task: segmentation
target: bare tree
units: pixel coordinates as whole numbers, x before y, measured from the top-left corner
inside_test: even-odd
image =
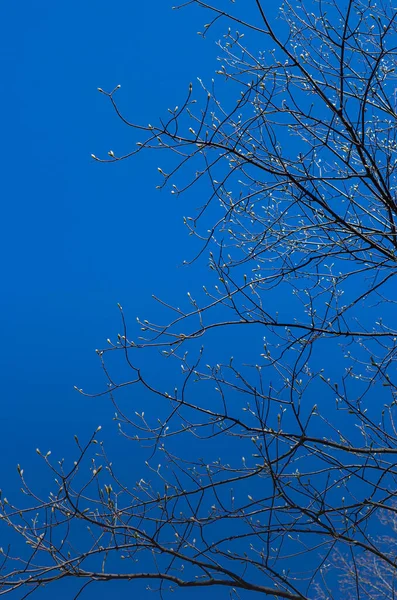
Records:
[[[114,404],[120,433],[129,441],[131,455],[148,459],[141,479],[131,484],[112,463],[96,433],[84,446],[76,439],[77,455],[69,467],[42,457],[54,474],[54,486],[48,498],[38,498],[20,469],[24,492],[31,502],[20,509],[2,499],[2,518],[32,551],[18,558],[4,549],[0,594],[16,591],[27,594],[64,577],[79,579],[83,588],[94,582],[144,579],[163,596],[167,589],[219,587],[227,597],[247,597],[245,590],[278,599],[339,598],[342,592],[355,599],[396,597],[396,504],[394,498],[397,483],[395,275],[396,270],[396,11],[389,0],[284,1],[276,11],[263,1],[228,2],[189,0],[185,9],[206,9],[203,37],[222,29],[217,83],[190,85],[185,101],[155,125],[134,124],[118,109],[116,90],[103,92],[121,119],[140,139],[132,153],[120,157],[111,152],[108,161],[124,160],[144,151],[163,150],[167,167],[160,168],[161,186],[202,204],[184,223],[201,244],[196,260],[208,260],[208,285],[188,296],[187,308],[158,299],[170,316],[163,324],[140,320],[140,338],[131,338],[121,306],[122,332],[98,354],[108,381],[106,393]],[[163,390],[153,374],[141,368],[140,357],[146,354],[175,366],[175,389]],[[109,354],[122,356],[130,375],[117,381],[108,365]],[[147,398],[145,412],[135,409],[141,395]],[[233,350],[233,331],[239,334]]]

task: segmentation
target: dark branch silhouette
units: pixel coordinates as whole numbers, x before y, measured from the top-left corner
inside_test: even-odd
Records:
[[[204,38],[224,25],[216,83],[190,85],[184,102],[153,125],[133,124],[117,105],[118,88],[104,93],[125,125],[140,138],[134,150],[122,157],[112,152],[99,162],[118,162],[143,152],[160,151],[169,168],[159,168],[160,186],[201,206],[184,220],[189,234],[197,238],[201,248],[190,262],[208,260],[208,282],[184,303],[155,298],[167,316],[162,324],[139,319],[140,334],[131,338],[121,306],[122,331],[105,349],[97,351],[108,382],[104,394],[114,403],[119,430],[132,449],[130,454],[148,459],[141,479],[131,485],[109,458],[96,432],[85,446],[76,437],[76,456],[68,466],[41,455],[55,477],[50,496],[40,499],[20,468],[21,484],[30,503],[22,508],[2,498],[1,518],[26,544],[29,551],[15,556],[12,549],[3,549],[0,594],[34,591],[68,577],[81,580],[82,589],[91,582],[145,579],[163,595],[168,589],[215,586],[231,597],[244,597],[244,590],[275,598],[301,599],[376,598],[389,599],[396,596],[396,505],[394,497],[397,484],[396,373],[397,332],[395,318],[397,260],[396,203],[396,89],[397,14],[391,3],[354,0],[284,1],[277,11],[265,2],[230,3],[230,12],[224,12],[224,2],[188,1],[183,9],[205,9]],[[170,374],[175,364],[175,388],[164,391],[156,378],[156,363],[166,360]],[[112,374],[108,358],[116,353],[128,368],[128,380]],[[124,401],[126,396],[149,398],[145,412]],[[149,352],[154,365],[149,371],[140,365]],[[250,342],[231,342],[232,334],[249,336]]]

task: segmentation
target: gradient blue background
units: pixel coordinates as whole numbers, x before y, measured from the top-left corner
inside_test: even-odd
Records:
[[[76,384],[87,389],[102,388],[103,378],[93,349],[106,345],[105,340],[119,330],[118,302],[122,303],[131,319],[150,308],[150,294],[163,292],[169,283],[184,291],[181,245],[187,241],[181,219],[182,209],[171,205],[172,196],[154,190],[160,178],[157,172],[157,158],[147,155],[136,161],[103,166],[91,160],[90,153],[105,157],[110,148],[120,153],[134,147],[136,138],[119,122],[106,98],[95,90],[99,86],[107,90],[121,83],[120,102],[128,115],[146,124],[185,95],[192,75],[208,71],[208,62],[215,52],[213,44],[203,42],[195,33],[198,25],[190,20],[188,12],[172,11],[170,2],[142,3],[116,2],[53,3],[39,1],[33,4],[3,4],[0,10],[0,55],[2,79],[1,118],[2,159],[1,164],[2,217],[1,222],[2,287],[1,302],[2,327],[1,360],[2,381],[1,444],[9,459],[0,465],[3,480],[15,462],[28,458],[39,442],[44,446],[62,440],[77,429],[84,430],[101,422],[105,408],[95,415],[72,388]],[[14,446],[15,461],[8,451],[11,441]]]
[[[117,443],[111,405],[105,401],[84,401],[72,387],[76,385],[90,391],[102,391],[105,382],[94,350],[120,330],[117,302],[122,303],[130,320],[153,313],[151,293],[164,294],[170,285],[175,293],[187,293],[186,270],[180,268],[187,239],[182,222],[182,207],[170,205],[172,196],[154,190],[160,178],[157,172],[157,157],[145,156],[136,161],[103,166],[90,159],[91,152],[103,157],[111,149],[120,154],[131,149],[137,141],[115,116],[106,98],[96,91],[98,86],[108,90],[121,83],[120,101],[128,116],[144,123],[153,121],[170,106],[174,107],[186,94],[191,77],[210,75],[216,67],[214,43],[203,41],[196,33],[198,26],[190,11],[171,11],[172,2],[57,2],[39,1],[32,3],[2,3],[0,10],[1,132],[2,149],[1,168],[1,337],[0,486],[11,500],[18,501],[19,482],[15,464],[21,463],[30,482],[43,475],[36,447],[60,457],[70,455],[75,432],[84,440],[101,423],[104,438]],[[110,588],[98,585],[82,597],[106,598]],[[72,598],[70,588],[57,587],[56,598]],[[54,597],[54,589],[37,593],[40,598]]]
[[[118,156],[133,149],[138,138],[118,120],[106,98],[97,91],[97,87],[109,90],[121,84],[117,99],[129,119],[147,124],[184,99],[190,82],[198,76],[209,81],[217,66],[214,37],[205,41],[195,33],[208,19],[203,11],[171,11],[172,0],[149,2],[54,2],[38,0],[34,3],[2,3],[0,10],[1,134],[1,192],[2,202],[1,235],[1,341],[0,486],[12,500],[18,501],[19,478],[15,466],[20,463],[39,489],[47,490],[36,448],[51,450],[58,458],[71,455],[74,434],[86,439],[98,425],[103,425],[103,438],[112,444],[113,456],[123,459],[112,418],[113,409],[107,400],[87,401],[72,389],[74,385],[93,392],[103,390],[105,382],[94,349],[106,346],[106,339],[121,330],[117,301],[123,305],[128,321],[134,323],[136,316],[157,315],[151,293],[168,299],[185,297],[194,277],[205,282],[204,262],[195,267],[194,275],[180,264],[194,253],[181,218],[189,213],[182,201],[154,188],[161,180],[156,168],[163,162],[159,155],[144,154],[132,161],[106,165],[96,163],[89,155],[105,156],[111,148]],[[55,590],[41,590],[35,598],[73,598],[68,582]],[[108,598],[109,586],[97,585],[83,593],[83,600]],[[132,588],[125,585],[113,589],[122,596],[143,597],[144,583]],[[207,598],[219,597],[219,590],[205,590]],[[188,590],[189,598],[201,597],[201,591]],[[246,333],[239,331],[242,348]]]

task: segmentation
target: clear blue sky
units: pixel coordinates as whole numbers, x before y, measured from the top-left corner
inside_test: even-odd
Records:
[[[130,319],[150,308],[150,293],[161,293],[170,282],[184,291],[181,244],[187,242],[181,219],[182,209],[170,206],[171,196],[157,192],[157,157],[114,165],[99,165],[90,158],[91,152],[105,157],[108,150],[125,151],[135,144],[128,130],[119,123],[105,97],[96,92],[98,85],[107,90],[121,83],[120,100],[128,115],[146,123],[180,100],[193,76],[211,72],[217,63],[208,64],[217,51],[195,35],[197,27],[189,12],[171,10],[172,3],[88,2],[72,4],[43,1],[28,4],[6,3],[0,7],[0,59],[2,78],[1,112],[2,164],[2,228],[0,241],[2,256],[2,332],[1,357],[2,383],[1,446],[5,450],[12,439],[16,456],[0,466],[3,478],[15,462],[26,459],[41,439],[44,447],[55,438],[61,440],[77,428],[83,430],[101,421],[106,409],[96,416],[73,390],[73,385],[101,387],[103,381],[94,349],[105,344],[105,339],[119,330],[119,317],[116,302],[122,302]]]
[[[120,84],[119,98],[121,107],[131,120],[148,123],[182,101],[190,83],[198,76],[209,80],[217,67],[216,58],[218,52],[212,40],[205,41],[195,33],[206,21],[203,11],[171,11],[172,0],[148,2],[105,2],[101,0],[63,3],[39,0],[33,3],[7,2],[0,6],[0,68],[2,76],[1,117],[2,160],[1,165],[2,211],[0,244],[2,256],[1,342],[2,408],[0,418],[0,487],[16,502],[19,480],[15,465],[20,462],[31,482],[43,471],[34,449],[50,450],[59,457],[70,455],[74,433],[86,438],[99,425],[103,426],[103,438],[113,445],[115,456],[123,460],[112,419],[113,409],[107,400],[87,401],[73,390],[74,384],[88,391],[101,391],[105,381],[94,350],[101,347],[121,329],[117,304],[122,303],[129,321],[157,313],[150,294],[171,298],[184,297],[193,277],[180,263],[191,254],[182,216],[188,211],[167,192],[156,191],[160,157],[146,154],[133,161],[107,165],[97,164],[90,155],[105,156],[109,149],[120,155],[134,148],[136,138],[119,122],[106,98],[96,91],[98,87],[109,90]],[[83,595],[84,600],[109,598],[106,585],[93,588]],[[57,590],[57,598],[71,598],[68,586]],[[54,598],[52,590],[39,591],[37,598]],[[219,590],[205,591],[207,598],[219,597]],[[206,274],[198,268],[193,274],[197,281]],[[189,590],[189,598],[198,598],[200,593]]]
[[[2,258],[1,349],[2,408],[0,418],[0,486],[12,500],[17,500],[18,478],[15,465],[21,462],[31,482],[41,470],[35,448],[50,449],[59,458],[70,453],[74,432],[84,439],[100,423],[104,428],[104,437],[114,441],[113,410],[107,401],[85,402],[73,389],[74,384],[96,392],[104,388],[104,380],[95,351],[120,329],[117,302],[122,303],[130,320],[151,312],[151,293],[164,294],[169,287],[186,294],[186,271],[179,267],[184,256],[180,245],[186,243],[181,207],[170,205],[171,195],[156,191],[157,157],[114,165],[99,165],[90,158],[91,153],[104,156],[111,149],[122,153],[135,144],[128,130],[119,123],[105,97],[97,92],[97,86],[108,90],[121,83],[120,101],[129,116],[148,124],[169,106],[175,106],[186,93],[191,77],[210,75],[215,68],[216,48],[195,35],[198,28],[191,11],[171,11],[172,1],[108,3],[101,0],[68,3],[39,0],[33,3],[2,3],[0,9],[1,133],[2,145],[1,178],[2,212],[0,241]],[[105,598],[106,588],[97,588],[83,597]],[[42,591],[40,597],[53,597],[51,592]]]

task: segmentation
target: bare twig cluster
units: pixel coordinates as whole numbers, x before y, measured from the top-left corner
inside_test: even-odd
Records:
[[[245,590],[278,599],[340,598],[391,598],[395,596],[396,546],[396,505],[394,497],[397,482],[395,273],[397,264],[396,201],[396,11],[388,0],[375,4],[370,0],[284,1],[276,12],[258,0],[239,6],[190,0],[187,5],[208,11],[203,37],[224,23],[216,83],[190,85],[185,101],[157,124],[145,126],[128,121],[117,106],[117,89],[105,94],[124,123],[145,138],[126,156],[111,155],[103,162],[124,160],[144,151],[167,151],[169,172],[160,167],[161,185],[175,196],[200,197],[201,206],[184,224],[202,243],[197,259],[208,256],[208,285],[188,297],[188,309],[158,300],[171,316],[164,324],[139,320],[140,337],[131,339],[121,306],[122,332],[98,353],[108,381],[107,394],[115,405],[119,429],[134,449],[147,452],[146,473],[132,485],[124,483],[95,434],[84,447],[76,438],[77,459],[70,468],[42,456],[54,474],[54,488],[48,498],[38,498],[20,471],[24,491],[33,503],[21,509],[2,499],[2,519],[26,542],[30,552],[18,558],[4,548],[0,593],[28,590],[68,577],[81,579],[83,588],[92,582],[145,579],[162,594],[169,588],[220,586],[231,597],[244,597]],[[147,352],[180,368],[175,389],[164,391],[140,366],[140,355]],[[146,394],[151,400],[145,412],[126,410],[119,394]],[[119,383],[108,366],[109,352],[123,355],[130,378]],[[223,358],[234,332],[237,340],[236,357]],[[238,343],[246,330],[256,349]]]

